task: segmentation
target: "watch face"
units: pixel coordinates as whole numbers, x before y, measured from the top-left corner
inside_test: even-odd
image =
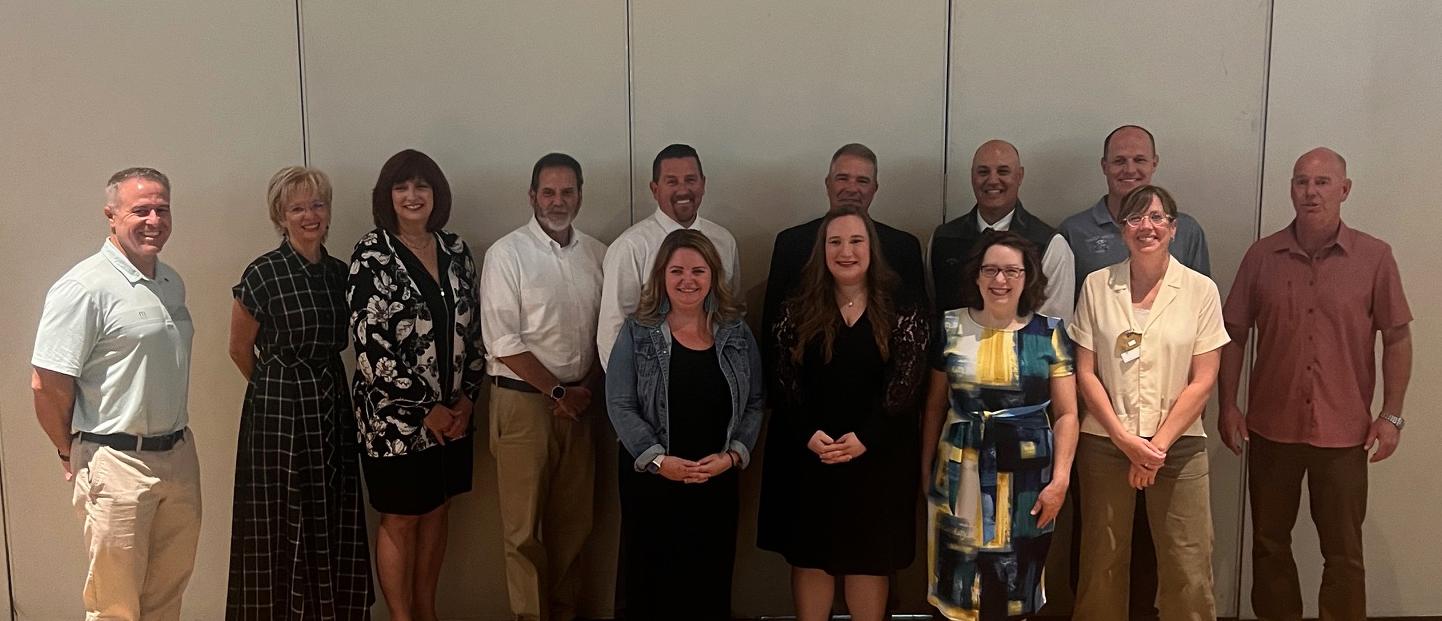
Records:
[[[566,391],[564,386],[558,385],[552,388],[550,395],[553,400],[559,400],[563,398]]]

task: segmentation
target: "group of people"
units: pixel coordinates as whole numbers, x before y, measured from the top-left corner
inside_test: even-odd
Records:
[[[1213,619],[1212,526],[1202,412],[1219,384],[1222,440],[1235,452],[1250,445],[1255,610],[1264,619],[1298,619],[1302,603],[1289,541],[1305,475],[1326,561],[1321,602],[1324,618],[1365,618],[1361,525],[1366,505],[1367,465],[1396,450],[1410,365],[1410,314],[1389,246],[1342,223],[1339,210],[1351,187],[1341,155],[1317,148],[1297,160],[1290,182],[1296,219],[1248,250],[1225,305],[1211,278],[1203,228],[1150,180],[1159,162],[1151,133],[1128,124],[1107,135],[1101,162],[1108,194],[1055,229],[1023,209],[1018,194],[1025,173],[1015,146],[992,140],[978,147],[970,171],[976,207],[934,231],[926,258],[916,237],[869,218],[879,185],[877,156],[860,143],[841,146],[828,165],[825,215],[777,234],[757,339],[745,321],[735,237],[699,213],[707,182],[696,150],[677,143],[654,158],[650,187],[658,209],[607,246],[572,226],[583,200],[581,164],[566,154],[548,153],[533,166],[526,223],[490,246],[478,271],[467,243],[445,228],[453,201],[448,180],[430,156],[406,149],[385,162],[371,196],[375,227],[357,242],[348,267],[325,250],[333,190],[323,172],[294,166],[275,173],[266,197],[281,244],[250,263],[234,288],[229,353],[248,385],[239,423],[227,619],[367,619],[375,573],[392,619],[433,619],[451,498],[471,490],[476,403],[488,386],[487,443],[495,459],[509,605],[517,619],[574,619],[579,555],[592,529],[596,421],[603,409],[617,436],[622,517],[619,606],[627,619],[729,619],[742,468],[764,461],[757,545],[785,557],[799,620],[829,619],[838,584],[852,619],[883,619],[891,575],[913,563],[918,497],[925,506],[929,601],[948,619],[1000,619],[1034,613],[1043,602],[1041,579],[1058,513],[1070,499],[1077,527],[1075,619],[1114,619],[1155,600],[1162,619]],[[192,325],[180,276],[157,258],[171,231],[169,179],[151,168],[116,172],[105,189],[110,238],[48,291],[32,362],[36,412],[73,486],[90,553],[84,601],[91,619],[176,619],[194,559],[201,515],[198,468],[186,404]],[[1254,329],[1258,343],[1246,415],[1236,404],[1245,345]],[[1382,333],[1384,405],[1373,418],[1374,339]],[[381,520],[371,556],[360,483]],[[347,387],[341,353],[350,345],[357,365]]]

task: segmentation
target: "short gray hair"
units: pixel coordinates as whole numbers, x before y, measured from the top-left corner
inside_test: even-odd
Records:
[[[127,180],[139,178],[162,184],[168,196],[171,189],[168,177],[156,169],[147,167],[132,167],[118,171],[110,177],[105,188],[106,206],[115,206],[118,201],[119,186]]]

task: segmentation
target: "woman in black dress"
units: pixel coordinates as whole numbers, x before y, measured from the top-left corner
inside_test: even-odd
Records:
[[[847,209],[830,212],[822,222],[812,256],[803,271],[801,289],[784,307],[775,328],[777,348],[772,389],[773,414],[767,441],[758,541],[760,547],[783,554],[792,567],[792,585],[798,620],[811,621],[829,619],[837,575],[843,577],[844,597],[853,620],[880,621],[885,613],[889,575],[909,565],[914,558],[918,447],[917,420],[924,383],[929,325],[923,305],[897,297],[897,279],[882,259],[873,223],[859,212]]]
[[[466,244],[456,235],[442,230],[451,210],[451,192],[445,177],[431,157],[407,149],[391,157],[383,167],[372,195],[373,217],[378,228],[361,237],[352,257],[347,293],[357,360],[353,384],[355,410],[364,444],[363,471],[370,503],[381,515],[377,544],[377,567],[381,588],[393,621],[436,619],[435,596],[447,540],[447,511],[451,497],[470,491],[473,457],[472,410],[484,377],[473,258]]]
[[[623,448],[618,451],[623,534],[626,618],[631,621],[729,621],[739,502],[739,469],[746,467],[761,424],[764,397],[759,349],[729,289],[717,250],[701,232],[682,228],[669,234],[661,244],[635,314],[626,319],[609,359],[606,386],[608,413]]]
[[[270,217],[283,239],[279,247],[253,260],[234,289],[229,355],[249,383],[241,415],[236,467],[226,619],[368,619],[373,596],[365,520],[361,504],[356,430],[340,355],[347,345],[345,288],[346,264],[328,255],[323,245],[330,221],[331,186],[324,173],[307,167],[286,167],[272,176],[267,193]]]

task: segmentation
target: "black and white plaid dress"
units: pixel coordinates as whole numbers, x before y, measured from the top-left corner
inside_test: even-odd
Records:
[[[358,438],[340,353],[347,347],[346,264],[324,253],[322,262],[312,265],[285,243],[258,258],[247,267],[232,294],[261,324],[255,342],[258,354],[242,410],[237,455],[226,619],[238,619],[369,619],[369,607],[374,598],[358,467]]]

